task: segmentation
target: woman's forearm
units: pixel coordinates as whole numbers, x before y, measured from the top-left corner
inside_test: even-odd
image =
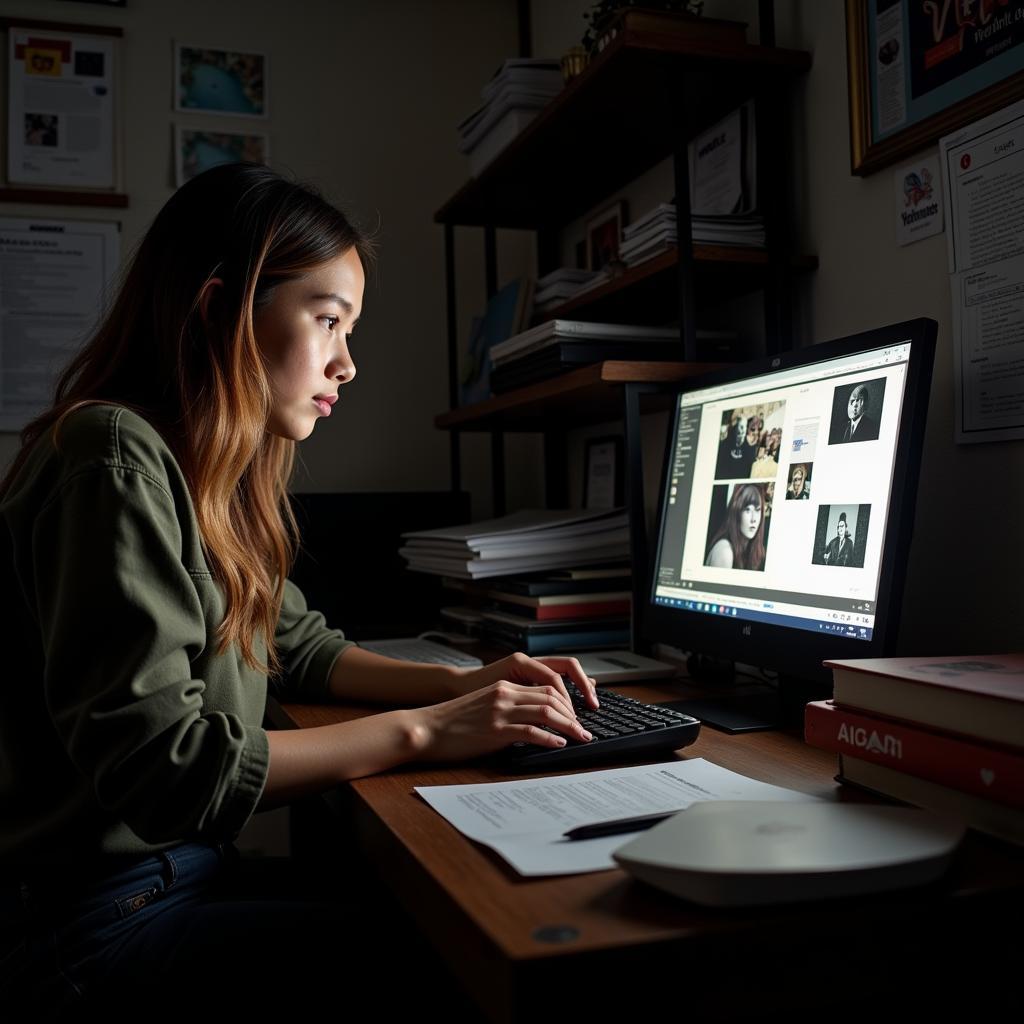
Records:
[[[348,647],[334,660],[329,679],[329,693],[334,700],[420,706],[453,698],[466,692],[467,688],[463,681],[467,671],[450,666],[421,664],[396,660],[356,647]]]
[[[423,732],[412,711],[396,710],[342,723],[304,729],[269,731],[270,763],[265,785],[257,810],[264,811],[304,796],[330,789],[347,780],[371,775],[414,759],[422,748]]]

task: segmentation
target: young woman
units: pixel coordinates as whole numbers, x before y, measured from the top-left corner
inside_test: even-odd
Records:
[[[704,565],[714,567],[762,570],[764,566],[765,549],[764,532],[764,501],[761,485],[749,484],[736,484],[723,521],[710,541]]]
[[[596,707],[595,690],[574,659],[512,656],[475,671],[398,662],[361,650],[326,625],[287,578],[297,538],[286,494],[296,442],[307,437],[356,375],[348,344],[361,312],[371,246],[344,216],[311,191],[257,166],[231,164],[199,175],[174,194],[147,231],[107,318],[62,375],[53,407],[24,429],[22,449],[0,486],[2,627],[8,680],[0,693],[0,998],[8,1009],[31,994],[34,1019],[144,997],[150,1007],[176,1005],[193,977],[235,1010],[249,997],[264,1010],[270,1005],[274,978],[317,961],[331,986],[345,961],[358,971],[358,925],[317,904],[233,898],[233,839],[253,812],[408,762],[474,758],[520,740],[551,746],[589,737],[576,719],[560,674],[567,674]],[[355,721],[287,733],[261,728],[268,683],[280,694],[311,701],[371,701],[403,706]]]

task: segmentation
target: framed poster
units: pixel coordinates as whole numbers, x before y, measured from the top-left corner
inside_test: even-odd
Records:
[[[117,106],[115,62],[121,29],[104,27],[64,29],[57,23],[31,22],[25,26],[8,28],[8,76],[7,183],[44,187],[111,190],[117,186],[118,170],[116,111]]]
[[[937,141],[941,137],[1024,96],[1024,0],[940,0],[926,3],[909,0],[846,0],[851,156],[851,172],[866,176]]]
[[[623,505],[624,495],[623,438],[616,436],[587,439],[585,448],[583,508],[588,510],[617,508]]]
[[[624,200],[618,200],[588,221],[586,227],[586,233],[588,260],[588,269],[595,271],[603,269],[611,261],[618,259],[623,227],[626,221],[626,204]]]

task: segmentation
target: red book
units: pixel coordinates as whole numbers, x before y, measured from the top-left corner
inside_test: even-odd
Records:
[[[627,599],[604,602],[590,602],[574,604],[541,605],[531,609],[517,608],[518,612],[535,618],[539,621],[546,621],[615,616],[629,616],[631,608],[631,601]]]
[[[1024,654],[1013,654],[958,657],[912,657],[833,660],[824,663],[833,670],[834,687],[833,698],[837,704],[853,709],[905,721],[914,725],[1013,747],[1024,746]]]
[[[805,711],[805,740],[810,745],[867,761],[1001,803],[1024,808],[1024,749],[1005,749],[959,737],[928,731],[906,723],[837,706],[828,700],[807,704]]]

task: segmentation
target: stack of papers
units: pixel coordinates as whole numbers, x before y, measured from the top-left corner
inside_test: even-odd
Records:
[[[615,868],[612,852],[636,838],[636,833],[611,835],[576,841],[566,839],[563,833],[576,826],[667,811],[684,811],[695,803],[716,800],[744,800],[818,802],[816,797],[751,779],[699,758],[692,758],[664,763],[487,784],[416,787],[416,793],[464,835],[491,848],[523,876],[577,873]]]
[[[763,219],[759,214],[750,215],[692,216],[692,235],[694,243],[720,244],[742,246],[765,247],[765,233]]]
[[[461,151],[469,155],[471,174],[476,175],[502,151],[563,88],[564,80],[558,59],[526,58],[508,60],[480,93],[485,103],[458,125]]]
[[[605,279],[607,275],[601,272],[566,267],[562,267],[537,280],[534,295],[534,313],[543,312],[559,305],[576,295],[586,286]]]
[[[662,203],[623,229],[623,241],[618,249],[620,257],[629,267],[641,263],[675,246],[677,242],[677,222],[675,205],[670,203]]]
[[[623,230],[624,239],[620,246],[620,256],[628,266],[636,266],[676,246],[678,241],[675,204],[662,203]],[[705,215],[691,213],[692,242],[697,243],[763,247],[765,243],[764,219],[756,213],[743,214]]]
[[[679,328],[576,321],[555,319],[538,325],[511,337],[491,348],[492,366],[496,368],[563,341],[595,341],[623,343],[638,342],[662,342],[679,343]]]
[[[407,543],[398,552],[406,559],[410,570],[464,579],[474,579],[621,560],[629,555],[628,516],[624,510],[603,510],[599,512],[526,510],[500,518],[462,526],[402,534]]]

